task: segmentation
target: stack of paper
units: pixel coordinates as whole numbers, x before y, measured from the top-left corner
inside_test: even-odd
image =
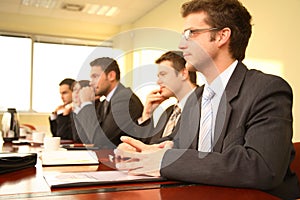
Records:
[[[42,154],[42,162],[43,166],[70,165],[82,165],[95,164],[99,164],[99,162],[96,153],[92,151],[74,150],[72,151],[43,151]]]

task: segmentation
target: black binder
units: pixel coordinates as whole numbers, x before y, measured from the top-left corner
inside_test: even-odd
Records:
[[[33,167],[36,165],[37,159],[37,154],[35,153],[0,153],[0,174],[2,174],[19,170],[24,169],[29,167]]]

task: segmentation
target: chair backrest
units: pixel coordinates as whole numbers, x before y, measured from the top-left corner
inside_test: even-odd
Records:
[[[291,170],[297,174],[297,175],[300,182],[300,142],[296,142],[292,144],[294,144],[294,146],[296,153],[295,157],[291,164]]]
[[[21,128],[22,126],[25,127],[29,128],[31,131],[36,130],[36,127],[30,124],[21,124]]]

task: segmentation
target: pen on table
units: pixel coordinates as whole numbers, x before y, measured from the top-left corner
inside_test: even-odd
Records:
[[[69,147],[92,147],[95,145],[91,144],[69,144],[65,146]]]

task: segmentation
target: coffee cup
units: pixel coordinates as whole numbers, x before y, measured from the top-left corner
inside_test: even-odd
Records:
[[[43,132],[36,132],[36,131],[32,133],[32,141],[35,143],[43,143],[44,137],[45,137],[45,133]]]
[[[26,138],[27,134],[26,129],[22,127],[20,127],[20,138]]]
[[[55,151],[59,150],[60,146],[60,139],[61,141],[60,137],[45,137],[44,140],[44,150],[47,151]]]

